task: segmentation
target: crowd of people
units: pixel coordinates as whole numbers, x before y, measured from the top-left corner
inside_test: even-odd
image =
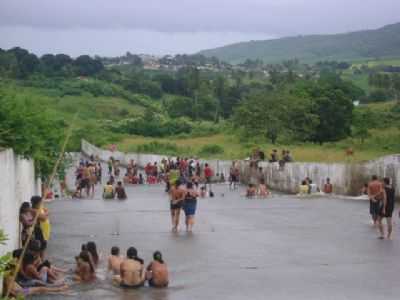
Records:
[[[21,248],[16,249],[12,252],[13,260],[7,266],[7,271],[4,280],[4,292],[13,297],[47,293],[56,293],[65,292],[69,287],[66,283],[66,277],[70,271],[55,266],[46,256],[46,250],[51,234],[51,228],[48,210],[42,206],[42,196],[33,196],[30,202],[23,202],[20,208],[19,217],[21,228]],[[160,251],[154,252],[152,260],[145,269],[143,260],[138,257],[137,251],[133,246],[128,249],[125,257],[121,256],[119,248],[114,246],[107,261],[108,269],[113,276],[112,281],[119,286],[125,288],[136,288],[144,286],[147,281],[149,286],[161,288],[167,287],[169,282],[168,269]],[[75,282],[89,282],[96,279],[96,271],[102,258],[98,253],[96,243],[91,241],[82,245],[80,253],[76,258],[76,264],[72,278]],[[16,266],[20,260],[21,265],[15,275]]]
[[[107,268],[111,275],[113,283],[123,288],[139,288],[145,286],[146,281],[150,287],[164,288],[168,286],[169,282],[169,278],[167,265],[164,261],[160,251],[154,252],[152,261],[145,268],[144,261],[138,255],[137,249],[133,247],[128,248],[125,257],[121,256],[119,247],[113,246],[111,249],[110,254],[107,260]],[[76,258],[76,268],[74,274],[74,280],[78,282],[90,282],[96,278],[96,271],[101,261],[101,255],[99,255],[95,242],[91,241],[82,245],[80,254]]]
[[[42,197],[38,196],[33,196],[30,201],[22,203],[19,213],[19,218],[21,226],[21,242],[22,248],[16,249],[12,252],[13,260],[7,267],[8,271],[4,279],[4,291],[7,291],[12,297],[25,296],[44,293],[64,292],[68,288],[63,278],[66,271],[56,266],[46,258],[46,250],[51,234],[51,227],[48,210],[42,206]],[[21,262],[17,275],[15,274],[16,266],[18,262]]]
[[[173,233],[179,231],[181,210],[185,215],[186,232],[192,232],[195,222],[198,198],[215,197],[211,186],[215,181],[226,182],[223,174],[216,174],[209,164],[202,165],[198,160],[185,158],[164,159],[159,163],[149,163],[143,168],[144,176],[136,163],[131,159],[121,182],[120,177],[121,163],[111,157],[107,163],[108,169],[108,178],[103,190],[103,199],[127,199],[127,194],[123,185],[130,184],[152,184],[164,182],[169,195],[172,229]],[[51,227],[48,210],[43,207],[41,196],[33,196],[30,202],[25,202],[21,205],[19,217],[21,225],[21,245],[26,247],[26,252],[21,248],[13,251],[13,257],[17,260],[21,259],[21,266],[14,282],[10,281],[14,273],[9,272],[4,281],[5,287],[13,296],[63,292],[68,288],[64,279],[68,271],[56,266],[46,258],[47,245],[51,235]],[[154,252],[152,261],[145,267],[144,261],[138,255],[136,248],[128,247],[125,257],[121,256],[119,247],[113,246],[107,261],[108,270],[112,275],[112,283],[124,288],[138,288],[144,286],[147,281],[150,287],[167,287],[169,283],[168,269],[160,251]],[[369,183],[365,184],[361,192],[369,199],[371,217],[374,225],[379,229],[379,239],[391,239],[393,228],[392,221],[395,199],[395,191],[390,179],[386,177],[380,180],[375,174]],[[98,159],[90,157],[89,161],[81,160],[76,170],[76,184],[75,197],[93,197],[96,185],[102,182],[102,166]],[[91,241],[82,245],[80,253],[76,258],[76,267],[73,274],[74,282],[90,282],[96,278],[96,271],[101,260],[95,241]],[[245,196],[249,198],[265,198],[270,194],[262,167],[256,167],[257,175],[257,182],[251,182],[247,187]],[[299,186],[299,195],[308,195],[318,193],[331,194],[335,191],[329,177],[320,188],[311,178],[306,177]],[[240,181],[240,170],[237,162],[233,162],[229,171],[229,189],[236,190]],[[283,150],[281,159],[286,163],[293,161],[289,151]],[[270,162],[280,162],[277,151],[273,149]],[[386,218],[386,230],[382,220]]]

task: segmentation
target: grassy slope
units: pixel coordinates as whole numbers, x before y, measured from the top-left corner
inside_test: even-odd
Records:
[[[315,35],[292,37],[263,41],[258,41],[244,42],[213,49],[201,51],[200,53],[207,56],[215,56],[220,59],[233,63],[238,63],[242,62],[248,58],[253,59],[259,58],[268,63],[275,63],[290,59],[297,58],[303,62],[310,63],[323,60],[344,60],[349,61],[378,58],[395,58],[400,57],[400,23],[373,30],[368,30],[342,34],[330,35]]]
[[[330,143],[322,145],[308,143],[299,145],[272,145],[264,142],[258,143],[249,143],[243,142],[237,137],[231,134],[220,134],[206,137],[192,138],[167,138],[163,139],[142,137],[138,136],[131,136],[118,143],[119,150],[127,152],[136,152],[138,146],[155,142],[161,143],[161,145],[156,146],[150,152],[156,154],[165,154],[162,144],[173,144],[177,146],[176,154],[181,155],[199,155],[203,147],[210,144],[222,146],[225,153],[205,156],[201,156],[205,158],[230,159],[242,159],[249,156],[254,148],[259,147],[269,154],[273,148],[280,149],[290,149],[296,161],[313,162],[340,162],[348,160],[345,154],[345,150],[350,147],[356,151],[352,161],[363,161],[375,159],[382,156],[398,153],[400,153],[400,123],[389,122],[388,128],[380,129],[373,129],[369,130],[370,136],[362,144],[360,140],[351,138],[334,143]],[[395,102],[386,102],[365,105],[358,107],[359,110],[369,109],[375,112],[379,112],[378,116],[384,117],[393,107]]]
[[[203,158],[232,159],[242,159],[249,156],[253,149],[258,147],[268,153],[275,148],[279,151],[283,149],[290,149],[296,161],[313,162],[339,162],[346,161],[345,149],[351,147],[355,150],[354,161],[364,161],[395,153],[400,153],[400,144],[398,141],[400,137],[400,132],[398,128],[390,128],[383,130],[370,130],[371,137],[362,144],[358,141],[350,139],[334,144],[317,145],[315,144],[290,145],[274,145],[266,143],[248,143],[242,144],[238,138],[234,136],[226,134],[221,134],[207,137],[182,139],[176,138],[161,139],[141,137],[128,137],[118,144],[118,150],[126,152],[135,152],[137,146],[156,141],[160,143],[172,143],[177,145],[179,150],[178,155],[197,155],[205,145],[213,144],[218,145],[224,148],[224,153],[216,155],[209,155]],[[388,140],[394,143],[385,148],[380,146],[387,144]],[[154,153],[164,154],[162,150],[160,152],[155,149]]]
[[[352,67],[347,70],[343,72],[342,77],[343,79],[352,81],[356,85],[368,93],[369,93],[371,89],[368,83],[368,74],[362,73],[364,74],[354,74],[352,70],[359,68],[364,65],[365,65],[371,68],[378,66],[400,66],[400,59],[381,59],[377,60],[362,60],[353,62]]]

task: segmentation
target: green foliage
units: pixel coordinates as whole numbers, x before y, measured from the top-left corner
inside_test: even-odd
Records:
[[[160,154],[164,155],[173,156],[186,155],[191,153],[193,151],[188,147],[178,147],[176,144],[167,142],[160,142],[154,141],[152,142],[138,145],[134,148],[132,150],[139,153],[143,153]]]
[[[198,154],[201,157],[206,157],[204,158],[214,155],[224,154],[224,148],[219,145],[213,144],[203,146],[199,151]]]
[[[291,59],[296,58],[303,62],[310,63],[329,60],[344,61],[371,59],[389,57],[389,58],[400,57],[400,48],[398,47],[400,40],[400,23],[392,24],[376,30],[362,31],[342,34],[330,35],[315,35],[290,37],[272,40],[244,42],[209,50],[199,52],[206,56],[210,57],[214,56],[221,60],[233,63],[241,63],[247,59],[255,60],[260,59],[267,63],[275,63]]]
[[[155,137],[161,137],[181,134],[190,133],[192,129],[191,123],[186,119],[182,118],[178,118],[174,119],[164,118],[151,112],[148,109],[144,116],[142,116],[130,119],[125,119],[108,125],[108,128],[115,132],[120,133],[124,133],[136,135],[141,135]]]
[[[12,258],[10,253],[8,253],[8,254],[0,256],[0,278],[2,278],[5,272],[8,265],[11,261]],[[3,229],[0,228],[0,246],[6,244],[6,242],[8,239],[6,235],[3,230]]]
[[[16,153],[25,157],[34,159],[37,175],[46,178],[50,173],[59,155],[62,142],[64,138],[64,128],[66,124],[56,118],[50,113],[46,111],[31,100],[26,98],[19,97],[18,94],[13,93],[7,94],[0,90],[0,146],[6,148],[12,148]]]

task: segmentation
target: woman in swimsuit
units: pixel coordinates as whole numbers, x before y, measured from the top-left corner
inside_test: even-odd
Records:
[[[127,251],[126,259],[121,263],[120,270],[120,275],[116,275],[113,279],[114,283],[119,285],[120,287],[133,289],[138,288],[143,286],[146,278],[146,273],[144,269],[144,263],[142,259],[138,257],[136,248],[130,247]]]
[[[74,280],[78,281],[79,282],[87,282],[93,280],[95,277],[95,268],[91,260],[90,253],[87,251],[81,251],[80,256],[76,257],[77,267],[75,273]]]
[[[168,286],[169,282],[168,269],[166,264],[163,260],[162,255],[160,251],[156,251],[153,255],[153,260],[149,265],[148,264],[146,277],[151,287],[164,288]]]
[[[193,188],[193,184],[190,182],[188,182],[186,188],[186,192],[185,199],[183,204],[183,208],[186,216],[186,228],[187,232],[191,232],[193,228],[195,220],[195,216],[197,205],[197,198],[199,195],[197,191]]]

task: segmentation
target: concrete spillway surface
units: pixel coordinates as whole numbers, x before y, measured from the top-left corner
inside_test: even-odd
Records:
[[[353,201],[330,198],[299,199],[293,196],[276,195],[268,199],[247,199],[242,196],[243,190],[232,192],[225,185],[215,187],[216,198],[199,199],[197,218],[193,234],[185,234],[183,226],[178,234],[171,233],[168,197],[161,186],[136,186],[127,188],[129,199],[125,201],[100,200],[100,186],[94,199],[70,200],[57,200],[49,204],[53,229],[52,239],[49,244],[48,255],[55,264],[74,269],[74,258],[79,252],[82,243],[92,240],[96,242],[103,258],[98,271],[98,278],[93,284],[73,284],[68,295],[36,297],[42,299],[251,299],[399,299],[400,291],[398,280],[400,273],[400,227],[396,224],[393,242],[377,240],[377,233],[369,224],[368,201]],[[112,245],[118,245],[124,254],[128,246],[135,246],[139,251],[139,255],[148,263],[154,250],[161,250],[170,269],[171,285],[166,290],[154,290],[146,287],[136,291],[128,291],[112,286],[111,281],[106,275],[106,259]]]

